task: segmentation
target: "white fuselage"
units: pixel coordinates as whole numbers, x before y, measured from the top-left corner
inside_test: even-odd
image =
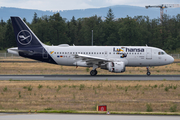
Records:
[[[13,27],[16,38],[17,46],[16,48],[9,48],[7,52],[24,57],[41,61],[54,64],[70,66],[74,66],[93,67],[93,68],[90,73],[90,75],[94,76],[97,74],[97,70],[95,70],[99,67],[102,69],[110,70],[108,71],[118,73],[124,72],[126,66],[147,66],[147,73],[148,77],[151,73],[149,71],[148,66],[157,66],[169,64],[173,62],[175,60],[171,56],[167,54],[161,49],[153,47],[143,46],[70,46],[66,44],[62,44],[58,46],[48,46],[42,43],[32,31],[20,17],[11,17]]]
[[[82,62],[84,61],[80,58],[75,58],[75,55],[80,54],[82,54],[90,56],[104,58],[114,62],[124,62],[125,64],[125,66],[157,66],[169,64],[173,62],[174,61],[173,57],[167,54],[161,49],[153,47],[139,46],[122,46],[126,48],[125,49],[124,51],[117,51],[117,49],[123,47],[121,46],[44,46],[44,47],[48,52],[48,53],[56,62],[56,63],[60,65],[75,66],[78,61]],[[123,53],[127,54],[127,57],[123,58],[119,58],[122,54]],[[84,64],[80,65],[77,66],[87,66]]]

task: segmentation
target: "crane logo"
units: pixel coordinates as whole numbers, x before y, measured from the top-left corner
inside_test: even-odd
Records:
[[[28,45],[32,40],[32,36],[30,32],[26,30],[23,30],[19,32],[17,36],[17,39],[20,44],[24,45]]]

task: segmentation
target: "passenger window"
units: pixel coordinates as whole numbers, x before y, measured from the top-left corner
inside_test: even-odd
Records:
[[[85,53],[88,54],[88,52]]]
[[[96,54],[96,52],[93,53]]]
[[[108,53],[111,54],[111,52]]]

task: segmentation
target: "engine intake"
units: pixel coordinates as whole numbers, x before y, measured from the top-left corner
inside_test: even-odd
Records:
[[[125,71],[125,63],[123,62],[109,62],[107,65],[108,70],[111,72],[120,73]]]

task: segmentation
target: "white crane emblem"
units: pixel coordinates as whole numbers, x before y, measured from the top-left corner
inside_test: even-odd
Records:
[[[17,36],[17,38],[18,42],[22,45],[28,45],[32,40],[32,36],[30,32],[26,30],[23,30],[19,32]]]

